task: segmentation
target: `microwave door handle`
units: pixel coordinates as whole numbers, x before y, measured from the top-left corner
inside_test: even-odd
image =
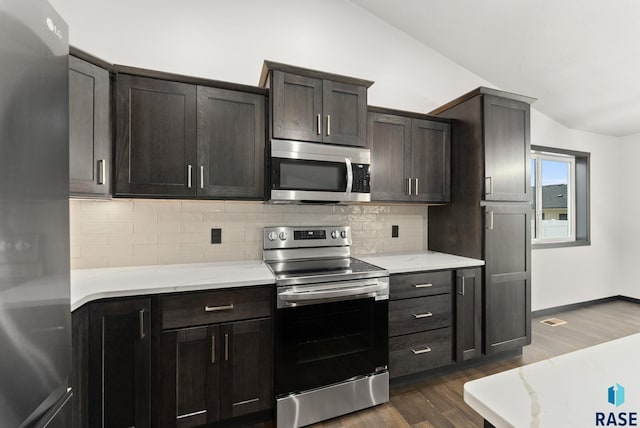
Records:
[[[349,196],[352,190],[353,180],[353,173],[352,166],[351,162],[349,158],[345,158],[346,170],[347,174],[346,176],[347,180],[346,187],[346,195]]]

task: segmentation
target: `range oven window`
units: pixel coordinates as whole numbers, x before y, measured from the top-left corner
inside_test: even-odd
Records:
[[[272,172],[274,176],[272,181],[274,189],[283,190],[300,190],[346,192],[347,183],[346,163],[316,161],[292,159],[274,158]]]
[[[276,393],[280,394],[306,390],[346,380],[354,376],[370,374],[378,367],[387,365],[388,358],[387,333],[387,310],[388,304],[386,300],[376,302],[374,298],[369,298],[278,309],[276,313],[277,324]]]

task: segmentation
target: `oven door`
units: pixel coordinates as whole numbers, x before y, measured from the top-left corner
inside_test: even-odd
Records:
[[[388,300],[374,297],[366,297],[280,308],[276,310],[276,368],[275,387],[276,395],[290,394],[341,382],[354,377],[373,373],[388,365]]]
[[[319,144],[290,141],[273,140],[271,144],[270,175],[270,198],[272,202],[282,201],[339,202],[362,202],[370,201],[369,168],[370,153],[368,149],[342,147]]]

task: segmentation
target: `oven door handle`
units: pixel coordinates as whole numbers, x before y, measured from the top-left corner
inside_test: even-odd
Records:
[[[351,161],[349,158],[345,158],[346,172],[346,177],[347,181],[346,186],[346,195],[348,196],[350,195],[352,191],[353,181],[353,173]]]
[[[345,287],[332,289],[300,291],[293,290],[289,290],[278,293],[279,299],[285,302],[295,303],[302,302],[307,303],[310,301],[320,301],[328,299],[333,299],[349,297],[375,297],[376,292],[389,289],[387,283],[375,283],[368,284],[349,287]]]

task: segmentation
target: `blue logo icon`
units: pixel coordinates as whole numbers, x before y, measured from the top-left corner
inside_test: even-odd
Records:
[[[615,385],[608,388],[608,402],[613,405],[617,407],[623,404],[625,400],[625,391],[624,387],[616,383]]]

